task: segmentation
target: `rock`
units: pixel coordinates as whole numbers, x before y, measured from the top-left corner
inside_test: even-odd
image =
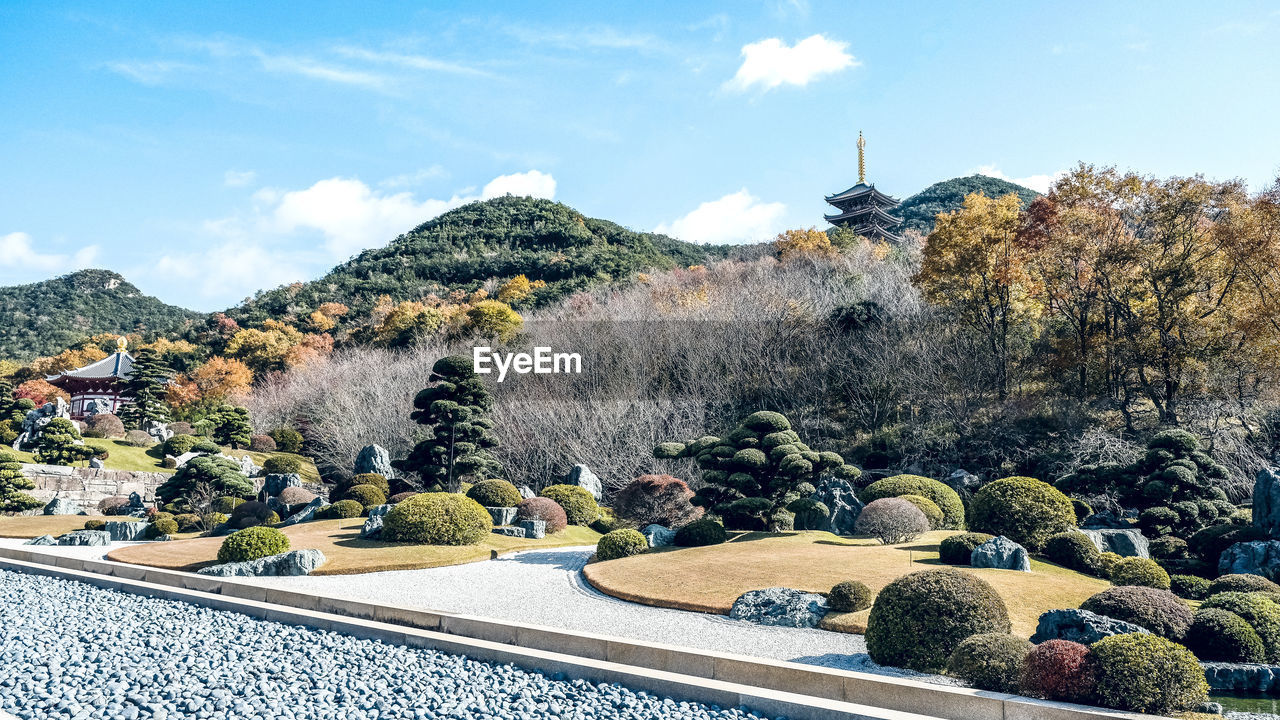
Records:
[[[991,568],[1013,570],[1024,572],[1030,572],[1029,556],[1026,550],[1019,544],[1003,536],[998,536],[976,547],[971,553],[970,563],[973,568]]]
[[[112,410],[110,401],[103,398],[93,398],[84,401],[83,410],[84,419],[86,420],[100,414],[111,414]]]
[[[28,411],[23,419],[19,430],[19,434],[13,445],[14,450],[35,445],[41,432],[53,419],[59,418],[70,419],[69,404],[59,396],[54,401],[46,403],[42,406]]]
[[[828,476],[821,479],[814,494],[810,498],[825,505],[829,511],[827,519],[817,529],[840,535],[854,535],[854,526],[864,506],[857,496],[854,487],[846,480]]]
[[[56,515],[78,515],[84,512],[80,505],[75,502],[65,498],[55,497],[43,507],[43,515],[49,516]]]
[[[1280,540],[1256,541],[1237,543],[1232,545],[1220,555],[1218,569],[1220,574],[1251,574],[1263,576],[1274,581],[1280,577]]]
[[[545,521],[539,520],[522,520],[517,523],[517,527],[524,529],[525,537],[533,539],[543,539],[546,535],[546,525]]]
[[[300,487],[302,483],[301,475],[294,473],[287,474],[268,474],[264,476],[263,490],[269,498],[278,496],[285,488],[292,487]]]
[[[150,420],[145,423],[142,429],[158,443],[162,443],[173,437],[174,432],[168,429],[168,424],[155,420]]]
[[[774,587],[745,593],[735,600],[729,615],[733,619],[743,620],[762,625],[804,628],[816,627],[828,610],[825,599],[820,595],[782,587]]]
[[[650,524],[640,531],[647,538],[650,548],[672,546],[677,532],[659,524]]]
[[[1075,609],[1060,609],[1046,612],[1039,617],[1036,633],[1032,636],[1031,641],[1037,644],[1054,639],[1060,639],[1090,645],[1108,636],[1132,633],[1149,633],[1146,629],[1135,624],[1107,617],[1087,610]]]
[[[95,456],[90,458],[88,462],[88,467],[95,469],[102,469],[105,467],[104,462],[100,458]]]
[[[513,507],[486,507],[485,508],[491,516],[494,526],[501,526],[510,525],[514,520],[517,508]]]
[[[216,565],[200,569],[197,574],[220,577],[249,576],[261,577],[268,576],[295,576],[308,575],[325,562],[325,557],[321,551],[313,549],[296,550],[251,561]]]
[[[1253,490],[1252,509],[1252,522],[1254,526],[1264,531],[1271,537],[1280,538],[1280,473],[1274,468],[1264,468],[1257,473]]]
[[[1077,530],[1086,535],[1101,552],[1112,552],[1123,557],[1133,557],[1150,558],[1149,541],[1139,530],[1132,528],[1127,529],[1083,529]]]
[[[104,529],[109,535],[112,542],[130,542],[143,540],[148,523],[136,521],[110,521],[105,523]]]
[[[1280,666],[1272,665],[1208,662],[1201,663],[1211,691],[1220,691],[1253,694],[1269,694],[1280,690]]]
[[[370,509],[369,514],[361,530],[360,536],[365,539],[379,539],[382,533],[385,517],[393,506],[389,504],[384,504]]]
[[[1196,712],[1201,714],[1222,715],[1224,712],[1224,708],[1222,704],[1214,702],[1205,702],[1196,707]]]
[[[118,512],[122,515],[143,516],[146,514],[146,507],[142,497],[139,493],[134,492],[129,495],[129,502],[127,506],[120,508]]]
[[[526,485],[520,485],[518,490],[522,499],[529,499],[537,496],[536,495],[533,490]]]
[[[202,453],[190,451],[177,456],[165,456],[168,457],[173,457],[175,461],[175,468],[181,468],[191,459],[202,456]]]
[[[58,544],[54,537],[48,534],[26,541],[23,545],[42,546],[50,546]]]
[[[974,494],[981,486],[981,480],[979,476],[970,473],[963,469],[957,469],[940,481],[954,490],[961,498],[967,507]]]
[[[494,534],[521,538],[526,537],[526,533],[525,528],[513,526],[498,526],[491,529]]]
[[[593,496],[597,502],[603,500],[603,490],[601,480],[584,464],[577,464],[572,467],[562,480],[562,484],[578,486],[587,489]]]
[[[1089,515],[1080,526],[1083,529],[1129,529],[1134,526],[1128,519],[1117,515],[1109,511],[1103,511]]]
[[[292,526],[304,522],[308,522],[314,519],[317,512],[328,504],[323,498],[316,497],[299,511],[288,517],[282,524],[282,526]]]
[[[256,464],[250,456],[246,455],[242,457],[231,456],[223,453],[219,453],[219,457],[229,460],[239,466],[239,471],[247,477],[256,477],[263,469]]]
[[[386,449],[375,444],[362,448],[358,454],[354,466],[354,474],[373,473],[381,475],[389,480],[394,479],[396,475],[391,463],[390,455]]]
[[[105,546],[110,544],[111,540],[111,536],[107,531],[101,530],[79,530],[60,536],[57,540],[57,544],[61,546]]]

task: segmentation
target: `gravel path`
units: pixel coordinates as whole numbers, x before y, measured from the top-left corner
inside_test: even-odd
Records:
[[[248,618],[238,614],[96,588],[82,583],[0,570],[0,621],[6,629],[0,642],[0,708],[24,720],[109,718],[165,720],[178,718],[244,720],[295,719],[390,720],[435,718],[529,720],[544,718],[682,718],[714,720],[757,717],[740,709],[725,710],[693,703],[678,703],[612,685],[596,685],[440,653]]]

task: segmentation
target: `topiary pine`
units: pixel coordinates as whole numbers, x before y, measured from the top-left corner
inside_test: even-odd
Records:
[[[413,420],[429,429],[429,437],[417,443],[407,458],[395,461],[392,465],[400,470],[417,474],[421,479],[423,489],[458,492],[464,479],[496,477],[502,473],[501,465],[487,451],[498,444],[492,433],[493,424],[487,415],[492,406],[492,397],[473,369],[471,359],[463,356],[451,356],[437,360],[428,379],[434,384],[419,392],[414,400]]]
[[[248,446],[252,435],[252,429],[249,412],[247,408],[227,404],[219,407],[214,414],[210,415],[207,419],[213,423],[213,438],[217,443],[237,449]]]
[[[21,463],[12,454],[5,452],[0,452],[0,512],[21,512],[41,507],[43,503],[22,491],[34,489],[35,484],[23,475]]]
[[[121,409],[119,415],[127,429],[143,429],[149,421],[164,423],[169,421],[169,408],[165,398],[167,384],[174,372],[153,349],[142,349],[135,355],[130,375],[123,388],[124,394],[133,400]]]
[[[207,455],[190,459],[168,480],[156,489],[156,497],[163,503],[169,503],[181,498],[189,498],[195,492],[206,493],[213,497],[227,496],[243,498],[254,497],[254,488],[252,482],[240,472],[239,466],[231,460],[219,456]]]
[[[655,447],[654,456],[659,459],[694,458],[702,471],[703,486],[692,499],[692,503],[721,515],[729,528],[750,530],[775,529],[792,524],[792,515],[785,507],[801,497],[800,484],[813,482],[825,472],[842,478],[857,475],[857,468],[845,464],[839,453],[817,452],[802,442],[784,415],[775,412],[761,411],[747,416],[726,437],[706,436],[687,442],[666,442]]]
[[[97,450],[81,443],[80,433],[72,422],[64,418],[53,418],[41,431],[38,439],[35,460],[40,463],[55,465],[71,465],[76,462],[87,460],[96,454]]]

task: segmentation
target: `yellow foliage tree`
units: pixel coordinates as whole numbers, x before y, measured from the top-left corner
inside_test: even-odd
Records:
[[[260,329],[243,329],[236,332],[232,337],[225,350],[227,356],[242,361],[257,374],[282,369],[287,366],[286,359],[291,349],[303,341],[303,334],[295,328],[275,320],[266,320]]]
[[[465,314],[466,323],[462,329],[464,333],[473,332],[483,337],[505,341],[513,338],[520,330],[523,324],[523,318],[507,304],[496,300],[483,300],[471,307]]]
[[[541,280],[530,281],[525,274],[520,274],[503,283],[497,291],[496,299],[504,303],[511,304],[518,303],[530,297],[534,290],[546,287],[546,282]]]
[[[784,262],[804,258],[831,258],[839,254],[839,250],[834,246],[826,233],[811,227],[807,229],[796,229],[783,231],[773,241],[774,250],[779,260]]]

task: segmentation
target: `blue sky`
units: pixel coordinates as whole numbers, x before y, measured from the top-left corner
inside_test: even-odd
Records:
[[[1041,185],[1080,160],[1162,175],[1202,173],[1217,179],[1240,177],[1259,190],[1280,173],[1280,2],[1175,3],[655,2],[641,3],[258,3],[0,3],[0,284],[31,282],[82,267],[109,267],[165,301],[207,311],[227,307],[260,288],[317,277],[333,265],[462,202],[509,192],[553,197],[593,216],[698,241],[758,241],[786,227],[822,226],[823,196],[856,183],[856,132],[867,135],[870,180],[902,198],[936,181],[979,171]]]

